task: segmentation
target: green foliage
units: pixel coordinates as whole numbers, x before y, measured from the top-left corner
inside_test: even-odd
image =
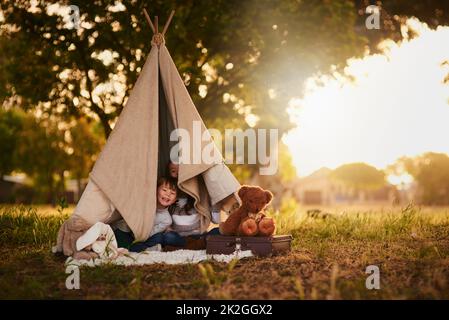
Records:
[[[44,201],[51,203],[57,199],[53,198],[64,191],[65,185],[66,172],[70,172],[79,182],[89,174],[104,139],[94,132],[94,126],[83,118],[70,128],[65,123],[61,128],[59,123],[52,117],[46,118],[38,118],[17,108],[6,111],[0,111],[0,176],[14,170],[23,172],[33,179],[37,196],[33,201]]]
[[[403,29],[401,25],[407,18],[414,17],[425,23],[431,28],[436,28],[440,25],[449,25],[449,2],[438,0],[415,1],[412,5],[409,0],[379,0],[375,1],[359,0],[354,0],[355,6],[359,13],[358,22],[361,31],[368,39],[371,52],[378,52],[377,44],[384,39],[391,39],[395,41],[399,41],[403,39]],[[365,20],[368,15],[365,13],[366,7],[371,4],[380,6],[380,22],[381,28],[375,31],[364,28]],[[407,36],[411,38],[415,36],[413,32],[409,31]]]
[[[10,245],[16,245],[32,244],[38,246],[45,246],[48,250],[55,243],[58,230],[64,221],[69,216],[65,215],[45,215],[39,214],[36,208],[24,206],[0,206],[0,224],[3,228],[0,228],[0,242]]]
[[[21,129],[23,114],[15,110],[6,110],[0,109],[0,179],[2,179],[3,175],[7,174],[16,169],[16,165],[17,161],[16,152],[18,147],[19,141],[18,136]]]
[[[411,175],[417,183],[419,187],[418,201],[424,204],[431,205],[445,205],[449,204],[449,156],[446,154],[429,152],[414,158],[404,157],[400,158],[394,165],[390,167],[390,171],[401,174],[405,172]]]
[[[2,29],[0,51],[7,60],[2,66],[2,76],[0,80],[0,98],[20,95],[31,109],[44,101],[50,105],[44,111],[65,116],[97,115],[107,136],[111,129],[111,124],[120,113],[149,51],[151,32],[142,14],[142,7],[147,6],[153,14],[160,14],[160,21],[165,21],[170,10],[176,8],[176,15],[166,37],[168,47],[189,91],[206,123],[216,118],[225,119],[229,122],[236,118],[242,119],[250,112],[260,117],[259,127],[279,128],[282,133],[291,127],[286,109],[287,103],[292,96],[297,96],[305,78],[319,71],[327,71],[331,65],[343,65],[346,58],[363,53],[365,42],[355,31],[357,13],[352,1],[324,1],[318,0],[303,2],[288,0],[277,2],[265,0],[251,0],[183,1],[123,2],[125,10],[114,10],[116,1],[109,0],[93,1],[56,1],[60,5],[77,5],[80,9],[82,30],[65,29],[62,16],[50,13],[47,8],[53,1],[39,1],[32,11],[29,2],[3,1],[1,5],[7,23],[18,27]],[[112,82],[120,85],[123,89],[113,89],[100,93],[95,89]],[[199,96],[199,86],[207,86],[207,96]],[[107,52],[113,58],[106,62],[100,57]],[[276,93],[275,97],[269,95],[269,89]],[[224,94],[231,99],[224,101]]]
[[[142,14],[142,8],[147,6],[151,14],[160,14],[160,21],[164,23],[171,9],[176,9],[176,15],[166,36],[166,43],[193,99],[208,126],[219,128],[248,128],[245,117],[251,113],[259,117],[256,127],[280,129],[280,136],[292,127],[285,107],[292,97],[301,95],[304,80],[311,75],[322,72],[326,73],[334,66],[341,69],[349,57],[362,55],[369,38],[372,50],[382,37],[400,35],[400,24],[406,14],[418,17],[432,26],[449,22],[447,5],[435,0],[410,6],[405,0],[379,1],[388,14],[380,15],[386,27],[374,33],[364,29],[366,0],[325,1],[321,0],[297,1],[246,0],[188,1],[161,0],[123,2],[123,10],[118,10],[120,1],[110,0],[88,1],[19,1],[5,0],[0,5],[5,20],[0,31],[0,101],[14,101],[23,108],[40,111],[44,119],[63,120],[68,123],[76,120],[81,124],[70,131],[77,145],[71,154],[69,141],[62,141],[63,134],[51,125],[43,131],[35,126],[36,132],[26,143],[28,147],[39,136],[46,141],[37,145],[40,151],[35,152],[20,150],[21,156],[15,161],[11,155],[17,144],[14,124],[0,122],[0,143],[3,152],[0,156],[0,174],[19,168],[13,164],[23,158],[23,166],[36,180],[36,184],[45,186],[47,194],[54,190],[63,190],[64,171],[69,170],[78,181],[90,170],[101,141],[94,139],[97,135],[87,123],[93,119],[101,123],[101,132],[106,136],[110,133],[112,124],[120,113],[138,76],[150,47],[151,32]],[[76,4],[80,9],[82,29],[78,30],[66,28],[64,18],[53,9]],[[287,181],[295,174],[289,158],[280,152],[280,173],[282,181]],[[256,167],[247,167],[233,170],[244,181],[256,171]],[[25,126],[27,133],[34,128],[27,119]],[[206,88],[207,95],[200,95],[200,86]],[[432,202],[430,190],[424,201]]]
[[[290,182],[294,180],[297,176],[296,168],[295,167],[293,163],[292,156],[286,145],[282,142],[280,142],[279,145],[279,177],[282,183]]]
[[[68,206],[67,201],[65,197],[61,197],[59,200],[58,206],[57,210],[60,215],[62,215],[64,210],[64,209],[68,208]]]
[[[347,186],[356,190],[364,190],[377,189],[385,185],[385,174],[381,171],[370,165],[363,163],[353,163],[349,164],[345,164],[337,168],[331,172],[331,177]]]
[[[87,177],[95,162],[97,156],[100,151],[101,147],[104,143],[104,138],[94,131],[94,126],[86,118],[82,118],[77,121],[77,124],[70,129],[70,150],[68,158],[68,168],[72,176],[79,181],[82,179]]]
[[[287,234],[293,230],[300,228],[303,222],[300,215],[299,209],[300,209],[299,205],[295,199],[290,197],[282,197],[281,204],[279,209],[273,212],[269,212],[274,219],[276,224],[276,234]]]
[[[29,114],[24,120],[23,127],[19,135],[18,162],[18,168],[34,180],[35,186],[40,186],[36,189],[40,194],[39,198],[53,204],[53,196],[54,192],[62,192],[64,189],[64,172],[67,168],[68,158],[67,151],[68,145],[60,131],[57,124],[49,120],[39,120]]]

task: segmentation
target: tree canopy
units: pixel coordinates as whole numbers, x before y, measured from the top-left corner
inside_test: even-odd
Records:
[[[16,168],[16,161],[15,150],[18,148],[19,142],[18,136],[22,126],[21,116],[18,112],[14,110],[4,112],[0,112],[0,144],[1,148],[0,157],[0,181],[4,175],[8,174]]]
[[[292,127],[286,110],[289,99],[301,92],[303,81],[313,73],[329,70],[331,65],[343,65],[346,58],[363,53],[366,40],[354,29],[359,17],[353,1],[283,1],[253,0],[241,1],[231,0],[203,1],[117,1],[108,0],[90,1],[33,1],[2,1],[1,7],[8,28],[2,28],[0,51],[3,60],[0,81],[0,99],[19,96],[25,108],[41,108],[44,112],[55,113],[67,117],[81,117],[85,115],[98,118],[108,136],[134,84],[150,47],[151,31],[142,15],[142,9],[146,6],[164,21],[171,9],[176,9],[176,15],[167,34],[167,45],[194,101],[207,124],[212,125],[233,124],[240,127],[247,126],[245,119],[251,113],[259,118],[258,127],[277,128],[284,132]],[[68,29],[62,14],[64,5],[75,5],[80,8],[81,29]]]
[[[449,205],[449,158],[448,154],[429,152],[416,157],[402,157],[389,169],[398,174],[408,173],[413,177],[419,188],[418,197],[420,202],[427,205]]]
[[[68,1],[21,1],[5,0],[0,5],[5,20],[0,35],[0,55],[2,59],[0,78],[0,99],[15,98],[24,108],[39,108],[48,113],[56,113],[65,117],[95,117],[100,121],[107,136],[121,111],[150,49],[151,31],[142,15],[142,9],[146,7],[164,21],[172,9],[176,9],[176,14],[167,34],[167,45],[194,101],[207,124],[219,128],[225,124],[242,127],[247,126],[245,119],[250,113],[258,121],[257,126],[280,129],[281,134],[292,127],[287,111],[288,101],[294,96],[300,95],[306,78],[318,72],[328,72],[343,66],[347,58],[364,54],[367,44],[373,49],[382,38],[401,39],[400,25],[406,17],[415,16],[433,26],[448,23],[449,4],[433,0],[412,3],[403,0],[375,1],[381,8],[382,25],[380,30],[365,29],[366,7],[374,1],[360,0],[328,1],[324,0],[294,1],[245,0],[185,1],[164,0],[150,1],[123,1],[109,0],[87,1],[74,0]],[[80,29],[69,29],[64,16],[68,5],[77,5],[80,11]]]
[[[403,37],[401,25],[407,17],[414,16],[434,27],[449,23],[449,3],[436,0],[412,2],[405,0],[374,1],[362,0],[310,0],[306,1],[288,0],[273,1],[269,0],[188,0],[184,1],[166,0],[137,1],[111,0],[82,1],[78,0],[3,0],[0,4],[1,15],[0,40],[0,98],[3,110],[17,107],[35,114],[37,118],[21,120],[14,113],[2,114],[0,120],[0,137],[1,141],[0,176],[21,167],[11,155],[26,152],[29,162],[25,168],[31,174],[47,180],[49,187],[68,169],[76,179],[86,175],[102,142],[98,137],[97,121],[105,138],[109,135],[126,102],[150,49],[152,33],[142,14],[144,6],[153,14],[158,14],[161,22],[165,22],[171,10],[176,9],[176,14],[166,35],[166,44],[190,94],[208,127],[220,129],[251,126],[279,129],[279,137],[294,126],[289,120],[288,101],[303,94],[304,82],[311,75],[323,73],[330,74],[343,68],[347,59],[375,51],[380,40],[387,38],[399,41]],[[374,3],[381,7],[381,30],[369,30],[365,27],[366,7]],[[70,28],[65,18],[69,5],[78,6],[80,14],[80,29]],[[281,175],[285,178],[294,174],[290,160],[283,149]],[[42,151],[20,150],[17,139]],[[67,136],[77,140],[76,147],[70,153],[71,143]],[[22,127],[30,136],[17,135]],[[246,168],[241,170],[241,176],[247,176]],[[83,139],[91,140],[92,144],[85,145]],[[75,167],[80,162],[86,163],[84,167]]]
[[[103,141],[102,135],[97,132],[94,125],[85,118],[80,119],[66,131],[62,130],[58,127],[59,123],[53,118],[39,119],[29,113],[14,109],[5,111],[0,109],[0,180],[5,175],[15,171],[26,173],[28,177],[33,178],[36,200],[53,202],[56,194],[65,191],[65,178],[70,176],[78,181],[78,186],[81,190],[81,180],[87,177],[92,167]]]
[[[385,175],[383,171],[379,170],[372,166],[365,163],[352,163],[343,165],[337,168],[331,172],[331,177],[336,180],[339,181],[347,186],[359,191],[362,190],[378,189],[386,184],[385,179]]]

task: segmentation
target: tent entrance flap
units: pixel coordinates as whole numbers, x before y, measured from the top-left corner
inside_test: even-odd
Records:
[[[159,128],[158,155],[158,178],[163,176],[168,177],[169,174],[168,169],[168,165],[170,161],[170,153],[171,147],[175,145],[177,141],[170,141],[170,136],[171,132],[175,129],[174,123],[169,111],[161,77],[160,70],[158,70],[158,84],[159,89],[158,96],[159,120],[158,118]]]

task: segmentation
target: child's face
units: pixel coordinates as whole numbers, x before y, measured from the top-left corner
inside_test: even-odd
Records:
[[[178,178],[179,165],[174,163],[169,163],[168,169],[169,167],[169,173],[172,178]]]
[[[169,184],[165,183],[165,184],[160,185],[157,190],[157,200],[159,205],[163,207],[167,207],[175,203],[177,196],[177,192],[171,188]]]

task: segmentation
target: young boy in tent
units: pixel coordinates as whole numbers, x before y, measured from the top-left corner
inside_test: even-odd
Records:
[[[179,190],[176,203],[170,207],[170,211],[173,223],[172,222],[171,231],[169,236],[171,241],[167,241],[166,245],[177,247],[185,247],[188,249],[201,249],[205,247],[205,239],[206,235],[219,234],[219,228],[214,228],[206,233],[202,234],[200,228],[200,216],[194,206],[194,198],[187,194]],[[171,161],[168,166],[168,170],[170,177],[177,180],[178,176],[179,166]],[[214,208],[211,214],[212,218],[212,222],[218,224],[220,221],[220,211]]]
[[[172,232],[166,232],[172,224],[172,218],[168,210],[168,208],[176,202],[178,190],[175,180],[162,177],[157,180],[157,192],[156,196],[157,200],[157,209],[153,228],[147,240],[142,242],[135,242],[134,236],[124,220],[118,221],[115,225],[116,229],[114,231],[117,241],[119,247],[128,248],[129,251],[134,252],[140,252],[147,249],[161,251],[161,245],[183,246],[183,241],[182,237]]]

